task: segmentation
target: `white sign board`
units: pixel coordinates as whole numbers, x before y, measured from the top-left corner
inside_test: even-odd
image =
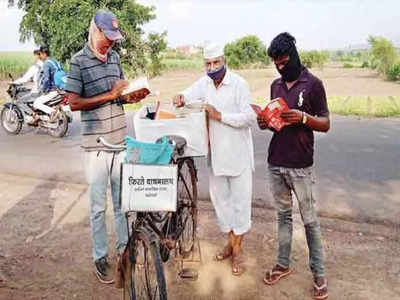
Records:
[[[122,164],[121,179],[121,208],[123,212],[134,211],[176,211],[177,197],[177,165],[155,165],[133,164]]]

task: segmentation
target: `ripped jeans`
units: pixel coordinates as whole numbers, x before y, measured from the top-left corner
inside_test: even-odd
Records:
[[[314,277],[320,277],[325,276],[324,269],[324,257],[322,244],[320,227],[316,211],[315,200],[312,193],[313,177],[313,167],[303,168],[288,168],[269,165],[268,168],[270,189],[272,193],[278,216],[278,237],[279,241],[278,260],[277,264],[288,269],[290,262],[290,258],[293,228],[292,215],[293,200],[292,197],[292,190],[298,201],[300,213],[304,224],[309,253],[309,265]]]

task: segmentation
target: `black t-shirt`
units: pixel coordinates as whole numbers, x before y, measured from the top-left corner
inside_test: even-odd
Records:
[[[280,132],[275,132],[269,146],[268,163],[272,165],[291,168],[305,168],[313,165],[314,143],[314,139],[313,130],[305,124],[296,124],[294,125],[288,125],[282,128]],[[301,74],[297,82],[288,90],[285,82],[280,78],[275,80],[271,86],[271,99],[282,97],[287,103],[290,109],[297,109],[305,112],[313,116],[329,116],[325,90],[321,81],[306,69],[304,69]]]

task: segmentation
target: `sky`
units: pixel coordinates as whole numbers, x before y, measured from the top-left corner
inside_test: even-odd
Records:
[[[318,49],[342,49],[352,45],[366,44],[369,35],[383,36],[392,40],[396,45],[400,45],[400,0],[281,0],[277,1],[259,0],[136,0],[142,4],[155,6],[156,19],[144,26],[145,32],[161,32],[166,30],[168,43],[171,47],[190,44],[201,45],[206,41],[214,41],[221,44],[233,41],[247,34],[256,34],[266,45],[280,32],[287,31],[296,37],[299,48],[305,50]],[[2,39],[0,46],[0,51],[30,50],[34,47],[33,43],[22,44],[18,42],[19,37],[18,28],[23,14],[20,10],[7,8],[7,0],[0,0],[0,35]]]

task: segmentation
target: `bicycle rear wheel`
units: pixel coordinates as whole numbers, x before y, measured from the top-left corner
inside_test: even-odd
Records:
[[[129,262],[125,278],[124,289],[124,300],[167,300],[166,284],[163,267],[160,256],[160,251],[158,242],[150,239],[147,234],[139,232],[131,243],[129,252]]]
[[[178,228],[181,228],[181,232],[178,238],[180,254],[184,257],[187,257],[193,250],[196,238],[197,226],[197,218],[198,214],[197,209],[197,184],[196,171],[193,159],[189,158],[184,158],[178,162],[178,208],[177,212],[178,218]]]

